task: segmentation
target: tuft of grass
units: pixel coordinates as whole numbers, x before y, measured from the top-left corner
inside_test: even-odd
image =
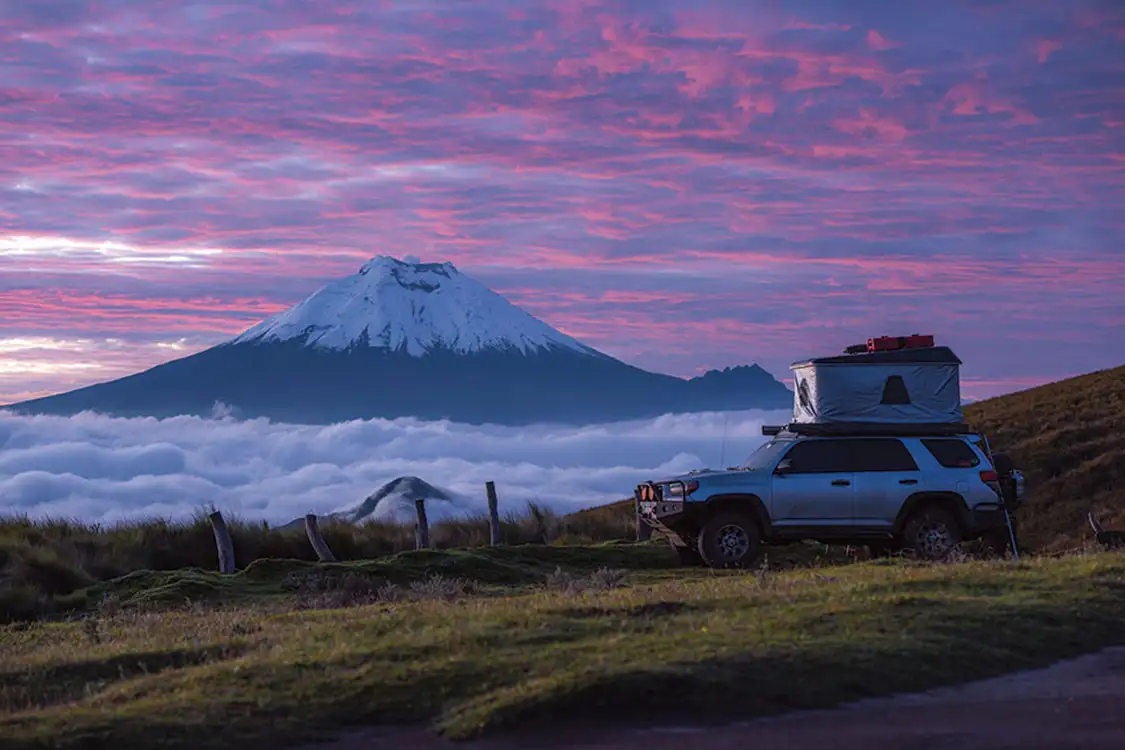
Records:
[[[568,571],[564,571],[561,567],[557,567],[554,571],[548,575],[545,583],[547,588],[567,594],[578,594],[590,591],[604,591],[621,586],[628,571],[602,567],[586,575],[577,575]]]
[[[204,571],[174,573],[198,582],[213,578],[221,595],[204,604],[165,600],[137,608],[139,577],[107,587],[118,597],[114,605],[92,610],[86,620],[0,626],[0,735],[11,750],[43,746],[147,748],[158,738],[163,747],[211,750],[267,748],[354,724],[426,722],[453,738],[468,738],[513,724],[578,713],[590,718],[675,720],[761,715],[993,676],[1122,642],[1120,612],[1125,603],[1125,557],[1107,554],[930,565],[896,559],[826,568],[738,572],[651,568],[644,545],[607,545],[587,549],[510,547],[484,551],[410,552],[387,560],[329,565],[263,560],[230,577]],[[354,586],[363,597],[312,610],[302,606],[301,591],[341,591]],[[635,565],[618,565],[633,554]]]

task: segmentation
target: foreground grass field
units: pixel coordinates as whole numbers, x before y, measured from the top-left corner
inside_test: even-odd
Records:
[[[213,532],[204,514],[191,521],[176,523],[160,520],[105,526],[66,520],[35,521],[18,517],[0,517],[0,623],[54,616],[73,611],[82,601],[86,587],[140,570],[166,571],[194,567],[212,571],[218,567]],[[530,503],[522,514],[511,514],[501,522],[501,539],[508,544],[583,544],[635,538],[635,521],[631,506],[614,505],[562,516]],[[339,560],[372,560],[415,548],[414,532],[411,526],[376,522],[356,524],[325,522],[320,526],[328,545]],[[239,569],[261,559],[317,560],[303,528],[285,530],[230,517],[228,523]],[[441,520],[431,526],[431,544],[438,549],[482,547],[489,543],[488,520],[483,518]]]
[[[457,738],[551,715],[664,720],[765,714],[956,682],[1036,665],[1124,641],[1125,557],[1110,555],[929,566],[896,560],[780,572],[718,573],[702,569],[664,569],[668,550],[650,545],[604,545],[584,548],[524,547],[452,552],[412,552],[368,563],[332,565],[263,560],[230,577],[199,570],[138,574],[92,588],[98,610],[76,621],[21,623],[0,627],[0,733],[5,748],[86,747],[279,748],[327,729],[359,724],[425,722]]]

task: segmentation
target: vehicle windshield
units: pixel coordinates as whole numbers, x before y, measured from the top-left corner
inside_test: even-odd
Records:
[[[757,470],[768,468],[772,463],[792,442],[788,440],[771,440],[759,446],[746,460],[741,468]]]

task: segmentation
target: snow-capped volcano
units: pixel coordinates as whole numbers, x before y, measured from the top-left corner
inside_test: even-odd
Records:
[[[9,407],[27,413],[72,414],[87,410],[123,416],[212,415],[217,404],[241,417],[265,417],[276,421],[323,424],[355,419],[411,417],[475,423],[524,424],[546,422],[584,424],[650,417],[672,412],[792,407],[792,392],[758,366],[718,369],[689,380],[643,370],[592,349],[532,316],[447,263],[416,263],[380,256],[364,264],[357,273],[324,286],[293,307],[216,346],[130,376]]]
[[[514,349],[522,353],[559,347],[594,356],[602,355],[511,304],[504,297],[458,271],[451,263],[412,263],[380,255],[363,265],[358,273],[330,283],[295,306],[252,327],[229,343],[300,341],[306,345],[336,350],[364,347],[399,351],[418,358],[438,348],[462,354],[489,349]]]

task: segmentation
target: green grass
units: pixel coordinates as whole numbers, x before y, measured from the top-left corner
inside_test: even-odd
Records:
[[[200,570],[139,574],[101,586],[103,610],[80,621],[17,623],[0,628],[0,733],[6,748],[103,746],[128,750],[153,746],[244,750],[283,746],[322,730],[361,724],[425,722],[458,739],[575,710],[594,718],[674,720],[765,714],[963,681],[1036,665],[1123,641],[1120,612],[1125,605],[1125,559],[1110,554],[934,566],[892,561],[780,572],[719,573],[701,569],[664,570],[669,552],[658,545],[607,545],[583,548],[539,547],[409,553],[368,563],[321,566],[290,561],[262,561],[231,577]],[[316,598],[341,593],[333,605]]]
[[[213,533],[206,517],[202,514],[190,522],[176,523],[160,520],[104,526],[65,520],[34,521],[18,517],[0,518],[0,623],[63,614],[81,606],[87,587],[137,571],[166,571],[186,569],[215,570],[218,565]],[[532,503],[522,515],[512,514],[501,522],[501,537],[506,544],[585,544],[635,538],[635,520],[631,509],[594,510],[561,517]],[[343,561],[380,559],[414,547],[414,532],[410,526],[372,522],[357,524],[322,522],[322,533],[335,556]],[[285,530],[228,517],[237,565],[240,569],[264,559],[316,560],[303,528]],[[431,526],[431,544],[438,549],[485,547],[489,542],[486,518],[439,521]]]

